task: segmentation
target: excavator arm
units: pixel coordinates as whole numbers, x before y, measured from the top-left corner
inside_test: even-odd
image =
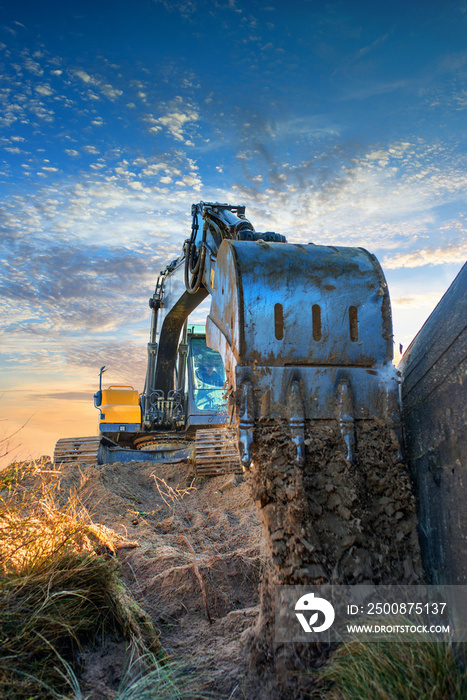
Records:
[[[191,312],[201,304],[212,291],[217,267],[217,254],[222,240],[243,240],[254,241],[264,239],[285,242],[285,237],[273,233],[257,234],[252,225],[244,216],[245,207],[201,202],[192,206],[192,228],[190,238],[185,241],[181,256],[173,261],[160,273],[153,296],[149,302],[152,313],[146,380],[144,393],[149,394],[157,388],[167,393],[174,388],[173,375],[177,358],[177,351],[183,324]]]

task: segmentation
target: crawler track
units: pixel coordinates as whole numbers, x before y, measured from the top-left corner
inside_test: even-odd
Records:
[[[98,454],[102,438],[97,435],[92,437],[65,438],[58,441],[55,446],[53,460],[55,465],[63,463],[73,463],[96,464],[98,461]]]
[[[238,451],[236,434],[232,429],[220,429],[198,430],[196,434],[195,447],[195,465],[197,474],[203,476],[217,476],[221,474],[232,473],[243,473]]]

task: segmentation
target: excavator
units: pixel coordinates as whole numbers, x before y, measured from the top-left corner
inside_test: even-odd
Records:
[[[285,236],[272,232],[257,232],[245,215],[245,206],[208,202],[193,204],[191,234],[184,244],[182,254],[161,272],[149,303],[152,313],[145,385],[141,394],[131,386],[102,387],[103,366],[94,402],[100,414],[98,437],[61,439],[55,447],[54,462],[101,463],[147,459],[160,461],[192,457],[198,473],[208,475],[248,469],[254,457],[255,423],[279,419],[287,421],[296,464],[303,464],[306,420],[337,421],[350,464],[355,461],[355,422],[370,417],[385,421],[400,438],[399,377],[394,367],[391,311],[387,284],[376,257],[362,248],[287,243]],[[211,302],[205,328],[189,324],[189,316],[209,295]]]
[[[99,413],[99,436],[58,440],[53,462],[101,463],[151,460],[160,463],[190,459],[199,475],[211,476],[249,470],[250,492],[260,511],[272,566],[265,574],[261,613],[258,623],[259,655],[267,637],[272,646],[273,584],[372,583],[417,584],[424,578],[431,584],[465,584],[467,578],[466,455],[467,264],[407,350],[397,370],[393,363],[392,317],[387,283],[377,258],[363,248],[288,243],[280,233],[255,231],[242,206],[203,201],[192,206],[192,228],[180,256],[161,271],[150,304],[152,315],[144,389],[141,394],[131,386],[102,387],[103,366],[94,400]],[[189,315],[210,296],[210,307],[204,328],[189,323]]]

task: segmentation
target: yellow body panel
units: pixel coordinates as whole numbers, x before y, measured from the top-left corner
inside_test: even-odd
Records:
[[[141,410],[140,406],[110,405],[104,405],[100,407],[100,409],[105,418],[100,420],[101,423],[112,424],[118,423],[123,424],[141,424]]]
[[[130,386],[117,386],[102,390],[102,402],[99,408],[103,417],[100,421],[101,423],[112,424],[118,423],[125,424],[141,424],[141,410],[138,391]]]
[[[102,396],[101,405],[139,405],[139,393],[131,386],[111,386],[107,389],[102,389]]]

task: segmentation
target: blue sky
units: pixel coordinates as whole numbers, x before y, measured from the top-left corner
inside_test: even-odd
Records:
[[[96,432],[96,418],[91,399],[100,365],[107,364],[111,383],[130,382],[141,390],[149,325],[148,304],[159,270],[178,254],[189,232],[191,203],[204,199],[244,204],[256,230],[276,230],[293,242],[363,246],[378,256],[388,280],[392,300],[396,344],[407,346],[467,258],[466,211],[467,0],[381,3],[262,0],[99,0],[73,3],[4,2],[0,10],[0,131],[1,245],[0,372],[3,427],[6,435],[29,421],[16,437],[25,455],[50,452],[57,438]]]

